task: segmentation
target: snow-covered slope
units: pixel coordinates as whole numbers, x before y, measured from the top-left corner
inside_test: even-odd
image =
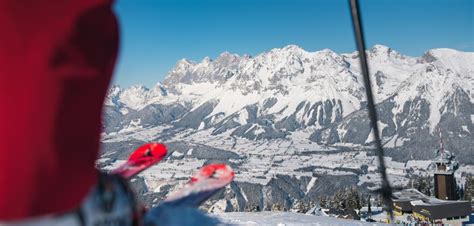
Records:
[[[395,93],[399,85],[411,75],[413,71],[424,66],[420,63],[420,59],[416,57],[405,56],[390,48],[382,45],[376,45],[367,51],[368,60],[371,74],[373,76],[372,80],[375,93],[376,101],[380,102],[389,96]],[[351,68],[349,68],[358,74],[360,74],[360,65],[357,52],[349,54],[342,54],[345,60],[350,63]]]
[[[129,109],[138,110],[143,108],[151,103],[159,102],[165,97],[167,96],[167,92],[165,88],[159,83],[151,89],[146,88],[145,86],[139,85],[132,86],[126,89],[123,89],[115,85],[110,88],[107,94],[106,98],[105,105],[108,106],[121,109]],[[127,115],[128,111],[123,111],[122,112]]]
[[[338,225],[380,225],[382,224],[374,223],[364,222],[352,220],[347,220],[334,218],[323,216],[318,216],[302,214],[298,213],[286,212],[261,212],[257,213],[253,212],[249,212],[245,213],[240,212],[238,213],[224,213],[216,215],[224,222],[229,224],[236,225],[240,225],[251,226],[255,225],[262,226],[311,226]]]
[[[472,158],[464,158],[474,154],[471,148],[474,143],[474,128],[472,118],[474,114],[473,94],[474,76],[474,64],[468,62],[474,62],[474,54],[461,52],[449,49],[436,49],[428,51],[423,57],[417,59],[417,63],[407,78],[403,80],[388,98],[380,101],[377,107],[379,112],[379,123],[386,148],[392,148],[398,151],[389,153],[403,161],[412,158],[427,158],[438,145],[441,134],[449,149],[454,151],[464,161],[472,162]],[[340,122],[335,123],[312,134],[311,139],[319,143],[332,144],[339,143],[366,144],[371,142],[370,129],[366,110],[362,109],[353,113]]]

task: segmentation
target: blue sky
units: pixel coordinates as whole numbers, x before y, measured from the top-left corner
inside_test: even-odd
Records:
[[[179,59],[185,58],[199,62],[206,56],[216,58],[221,52],[228,51],[233,53],[254,55],[278,47],[295,44],[309,51],[313,51],[328,48],[340,53],[356,51],[347,0],[117,0],[115,7],[121,30],[121,43],[118,64],[115,72],[114,83],[126,87],[136,84],[142,84],[149,87],[162,80]],[[474,51],[474,0],[360,0],[367,45],[384,44],[406,55],[418,56],[428,49],[443,47],[467,51]]]

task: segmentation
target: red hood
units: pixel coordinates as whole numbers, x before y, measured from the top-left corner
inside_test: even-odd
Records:
[[[0,221],[17,219],[50,213],[64,212],[76,208],[96,181],[96,172],[94,165],[98,152],[101,127],[101,111],[104,98],[114,67],[118,46],[118,35],[116,19],[111,9],[112,1],[96,0],[64,1],[60,0],[50,1],[30,0],[26,1],[10,0],[0,0],[0,90]]]

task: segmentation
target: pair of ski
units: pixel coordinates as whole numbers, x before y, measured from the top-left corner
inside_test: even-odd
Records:
[[[197,207],[218,191],[230,183],[231,183],[234,177],[234,172],[227,164],[210,164],[209,165],[203,166],[190,180],[184,187],[168,196],[161,205],[165,204],[167,205],[189,207]],[[141,146],[132,153],[126,162],[110,173],[119,175],[126,179],[129,179],[164,159],[167,153],[167,149],[165,145],[158,143],[149,143]]]

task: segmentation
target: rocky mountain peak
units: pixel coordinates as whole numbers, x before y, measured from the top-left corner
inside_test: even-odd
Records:
[[[381,44],[376,44],[368,51],[375,53],[386,53],[391,51],[393,50],[389,47]]]
[[[378,44],[377,44],[372,47],[372,48],[368,50],[368,54],[369,58],[375,58],[397,60],[403,60],[407,58],[407,56],[405,56],[396,51],[389,47],[384,45]]]
[[[211,63],[213,61],[210,57],[206,56],[207,57],[204,57],[202,61],[199,63],[202,64],[207,65]]]
[[[230,53],[226,51],[222,53],[216,58],[215,63],[223,66],[228,65],[234,64],[241,60],[241,58],[239,55]]]

